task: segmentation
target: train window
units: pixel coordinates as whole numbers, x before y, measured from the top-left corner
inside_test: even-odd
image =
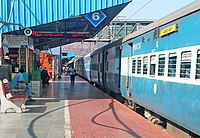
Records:
[[[97,69],[97,63],[94,63],[94,67],[93,67],[96,72]]]
[[[173,53],[169,54],[168,68],[168,76],[171,77],[175,77],[176,75],[176,67],[177,57],[176,53]]]
[[[136,59],[133,59],[132,62],[132,73],[135,73],[136,71]]]
[[[128,45],[132,47],[133,45],[132,41],[131,43],[128,43]]]
[[[93,70],[93,66],[94,67],[92,62],[91,65],[91,70]]]
[[[155,75],[156,67],[156,56],[154,55],[150,57],[150,75]]]
[[[97,71],[98,71],[98,63],[94,63],[94,70]]]
[[[143,59],[143,74],[147,74],[148,66],[148,57],[146,55]]]
[[[153,39],[157,39],[159,36],[159,28],[155,28],[154,32],[153,33]]]
[[[101,73],[103,71],[103,67],[101,62],[100,64],[100,71]]]
[[[141,58],[138,58],[137,61],[137,74],[141,74]]]
[[[62,56],[67,56],[69,54],[67,53],[62,53]]]
[[[165,68],[165,55],[163,54],[161,55],[159,55],[159,58],[158,61],[159,59],[158,64],[158,76],[164,76]]]
[[[99,71],[99,65],[100,64],[96,63],[96,71]]]
[[[143,35],[142,40],[142,42],[145,42],[145,37]]]
[[[200,79],[200,50],[198,50],[197,54],[196,67],[196,72],[195,79]]]
[[[107,63],[106,67],[106,71],[109,71],[109,64],[107,60],[106,65]]]
[[[184,51],[186,52],[182,52],[181,56],[181,60],[180,73],[180,78],[190,78],[191,63],[191,58],[192,54],[191,51]]]

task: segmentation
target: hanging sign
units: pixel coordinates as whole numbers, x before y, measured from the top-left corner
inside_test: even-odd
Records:
[[[37,32],[33,32],[31,36],[32,37],[48,38],[85,38],[83,39],[89,38],[89,33],[87,32],[77,32],[63,33],[45,33]]]
[[[160,31],[160,35],[161,37],[171,33],[174,32],[178,31],[177,30],[177,24],[175,24],[170,26],[166,28],[165,28]]]
[[[101,11],[96,11],[91,13],[90,13],[86,15],[87,20],[95,27],[97,27],[106,17],[106,15]]]

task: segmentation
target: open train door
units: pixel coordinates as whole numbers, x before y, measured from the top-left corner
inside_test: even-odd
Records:
[[[126,84],[127,94],[128,98],[131,98],[132,84],[132,58],[130,55],[127,59],[127,69],[126,80]]]
[[[127,99],[131,99],[132,85],[132,42],[127,42],[129,43],[124,43],[121,49],[122,49],[121,52],[121,73],[120,84],[121,82],[120,89],[123,97],[125,97]]]
[[[127,86],[126,89],[127,87],[127,92],[128,98],[131,98],[132,96],[132,62],[133,58],[132,60],[133,46],[133,42],[129,42],[128,45],[129,52],[128,53],[128,57],[127,61],[128,59],[127,64],[128,62],[127,67]]]

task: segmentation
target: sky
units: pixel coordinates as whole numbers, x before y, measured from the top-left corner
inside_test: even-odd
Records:
[[[149,20],[157,20],[179,9],[191,3],[196,0],[131,0],[133,1],[126,6],[128,7],[126,7],[120,12],[118,16],[124,16],[119,18],[122,18],[131,19],[138,20],[136,19]],[[130,17],[132,18],[129,18]]]

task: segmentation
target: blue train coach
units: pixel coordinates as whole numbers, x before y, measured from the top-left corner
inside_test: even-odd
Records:
[[[75,63],[75,68],[77,69],[77,73],[81,76],[88,81],[91,81],[91,77],[90,73],[91,75],[90,71],[91,67],[90,66],[90,59],[91,61],[90,56],[91,53],[88,54],[84,57],[79,58]]]
[[[120,58],[121,56],[120,47],[122,43],[122,39],[119,40],[96,50],[82,58],[79,58],[76,62],[77,73],[92,83],[99,87],[100,87],[109,93],[112,92],[120,94]]]
[[[123,38],[121,64],[121,71],[120,88],[122,96],[126,98],[127,104],[130,104],[134,107],[141,107],[144,109],[144,113],[148,118],[159,115],[159,118],[163,118],[167,123],[167,125],[181,126],[181,127],[194,135],[200,135],[200,1],[196,1],[191,4],[157,21]]]

